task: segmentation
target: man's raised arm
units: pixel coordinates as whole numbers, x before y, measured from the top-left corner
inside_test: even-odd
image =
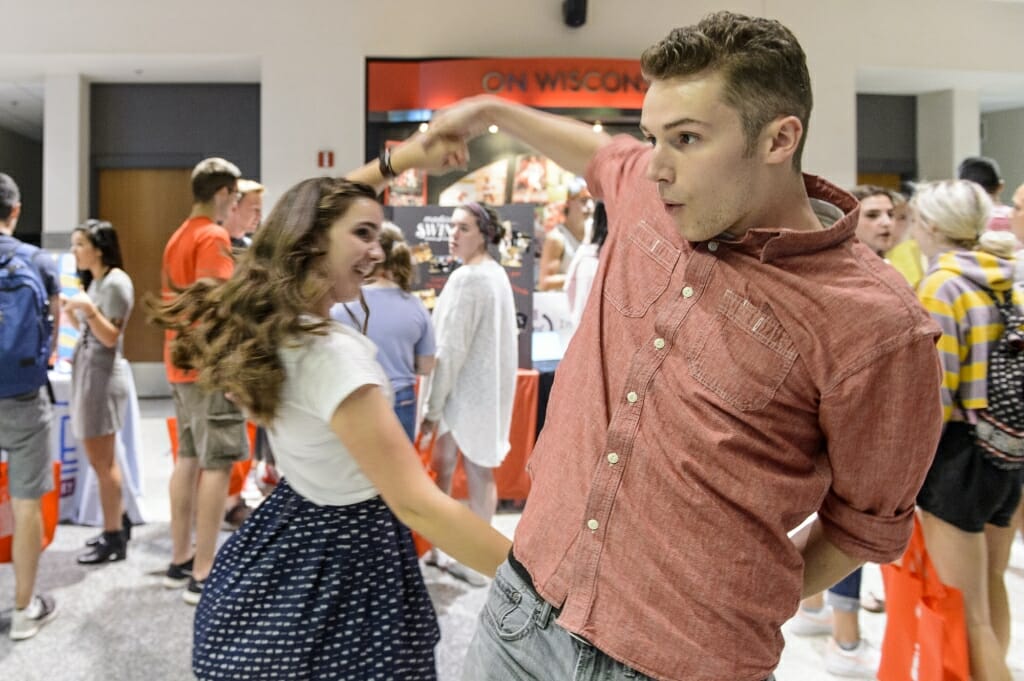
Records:
[[[485,132],[490,125],[497,125],[501,131],[518,139],[549,158],[563,168],[578,175],[583,175],[590,160],[600,148],[612,140],[606,133],[596,133],[590,125],[574,119],[547,113],[493,96],[484,95],[463,100],[440,112],[431,122],[428,136],[445,138],[456,137],[468,140]]]

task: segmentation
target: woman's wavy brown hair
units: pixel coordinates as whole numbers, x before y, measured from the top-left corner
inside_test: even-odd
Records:
[[[295,185],[278,201],[249,248],[239,258],[233,275],[225,282],[205,278],[180,291],[174,299],[161,302],[150,299],[151,321],[178,333],[171,346],[171,360],[178,368],[198,370],[197,384],[203,389],[227,392],[257,423],[270,424],[276,414],[285,373],[277,351],[285,344],[298,342],[304,334],[326,334],[330,320],[309,316],[332,288],[324,257],[328,250],[328,229],[358,199],[378,200],[372,187],[340,178],[312,178]]]

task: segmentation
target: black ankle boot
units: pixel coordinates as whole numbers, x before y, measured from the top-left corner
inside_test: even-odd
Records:
[[[126,542],[131,539],[133,523],[132,522],[126,511],[122,513],[122,527],[121,532]]]
[[[126,541],[130,540],[132,531],[133,524],[126,511],[122,515],[122,527],[121,532]],[[90,547],[95,547],[100,543],[103,533],[101,533],[90,538],[85,542],[85,546]]]
[[[77,557],[77,563],[85,565],[99,564],[118,561],[126,559],[127,543],[122,531],[104,532],[100,535],[99,542],[84,554]]]

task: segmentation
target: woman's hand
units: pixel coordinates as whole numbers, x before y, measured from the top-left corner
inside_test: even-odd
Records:
[[[427,447],[436,435],[439,422],[424,418],[421,422],[419,431],[421,436],[421,446]]]
[[[392,151],[392,165],[398,173],[412,168],[424,170],[428,172],[446,172],[456,168],[464,167],[468,161],[468,151],[465,141],[455,136],[433,136],[421,133],[414,136]]]
[[[66,313],[80,312],[84,318],[88,319],[95,315],[98,311],[90,296],[84,291],[80,291],[70,298],[60,293],[60,299],[62,311]]]

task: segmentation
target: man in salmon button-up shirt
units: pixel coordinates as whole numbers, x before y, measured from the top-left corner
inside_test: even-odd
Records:
[[[641,66],[650,83],[640,121],[647,145],[627,136],[612,138],[580,122],[486,96],[463,101],[433,120],[431,135],[471,137],[494,123],[572,172],[584,174],[593,195],[605,201],[611,222],[594,288],[579,328],[557,372],[545,426],[530,462],[534,482],[508,561],[499,570],[466,663],[465,680],[674,679],[689,681],[759,681],[771,677],[784,643],[779,628],[795,611],[801,597],[825,589],[865,561],[888,562],[900,556],[910,536],[915,497],[933,456],[941,428],[937,329],[898,273],[854,238],[858,202],[849,194],[819,177],[800,174],[800,159],[811,108],[810,80],[802,47],[779,22],[721,12],[674,32],[644,53]],[[818,518],[790,538],[789,533],[815,512]]]

